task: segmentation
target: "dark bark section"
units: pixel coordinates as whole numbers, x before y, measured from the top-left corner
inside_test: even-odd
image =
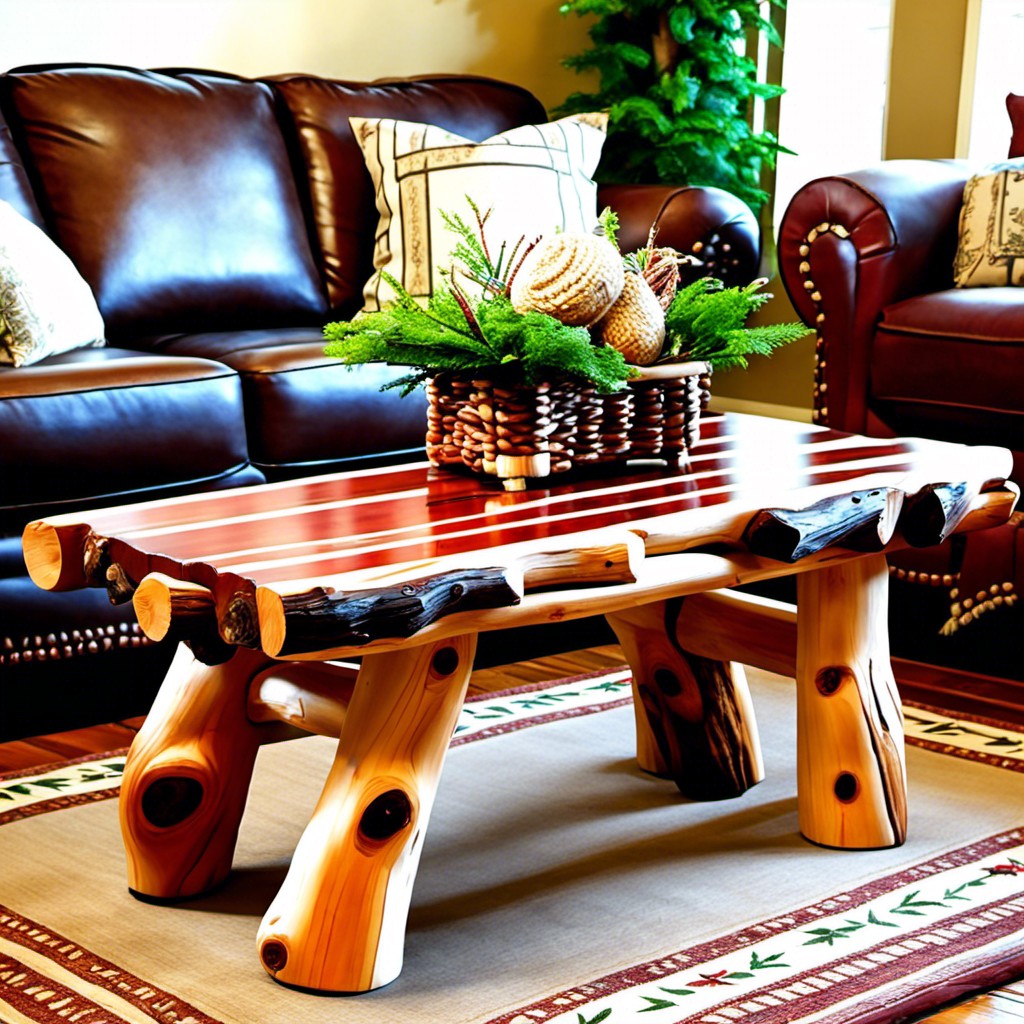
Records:
[[[676,657],[675,665],[652,667],[636,675],[637,688],[652,731],[671,777],[682,794],[690,799],[704,801],[737,798],[760,781],[756,746],[737,702],[729,664],[692,654],[682,647],[676,635],[685,599],[676,599],[665,602],[665,632]]]
[[[978,487],[967,482],[929,484],[907,499],[901,514],[899,524],[904,537],[912,547],[929,547],[941,543],[952,533],[970,509],[971,504],[980,492]]]
[[[766,508],[754,515],[745,529],[743,540],[752,553],[791,563],[827,547],[840,544],[858,550],[880,550],[889,539],[891,516],[894,500],[899,501],[889,488],[880,487],[826,498],[803,509]]]
[[[278,657],[311,653],[339,647],[361,646],[379,639],[406,638],[433,622],[454,612],[509,607],[519,603],[521,595],[506,581],[506,569],[488,568],[445,573],[419,579],[394,587],[334,593],[322,588],[282,598],[286,625],[284,642]]]

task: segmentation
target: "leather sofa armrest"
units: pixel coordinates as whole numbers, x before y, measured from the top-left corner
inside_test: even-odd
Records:
[[[757,276],[760,256],[760,228],[754,215],[746,204],[726,191],[714,187],[655,185],[601,185],[598,192],[599,209],[609,205],[618,215],[620,222],[619,243],[623,252],[635,251],[645,245],[652,225],[657,226],[657,243],[697,257],[704,263],[698,276],[709,274],[722,278],[728,285],[747,284]]]
[[[884,309],[895,301],[952,287],[952,269],[963,188],[972,171],[966,162],[947,160],[893,160],[849,174],[815,179],[800,189],[790,203],[780,225],[778,248],[779,271],[788,295],[800,318],[817,332],[813,420],[846,431],[865,432],[867,419],[867,405],[873,337]]]

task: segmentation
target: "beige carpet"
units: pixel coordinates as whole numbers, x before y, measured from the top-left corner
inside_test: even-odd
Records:
[[[964,755],[909,748],[910,822],[908,843],[897,851],[837,852],[810,846],[796,832],[794,686],[778,676],[750,672],[768,779],[738,800],[704,805],[685,802],[671,784],[639,773],[633,763],[632,709],[624,704],[624,677],[578,679],[558,688],[492,697],[470,704],[444,772],[413,897],[403,975],[374,994],[330,998],[284,989],[265,975],[256,958],[255,935],[312,806],[332,755],[331,742],[315,737],[267,747],[260,754],[231,881],[214,896],[175,907],[148,906],[131,898],[125,886],[115,800],[106,798],[119,764],[116,756],[58,771],[51,779],[0,779],[0,1020],[8,1024],[207,1022],[226,1024],[396,1024],[696,1022],[895,1021],[899,1004],[920,1010],[1014,967],[1024,945],[1024,782],[1022,737],[988,723],[964,723],[908,708],[908,725],[923,741]],[[578,707],[565,693],[584,690],[612,708]],[[534,717],[525,728],[502,717],[519,709]]]

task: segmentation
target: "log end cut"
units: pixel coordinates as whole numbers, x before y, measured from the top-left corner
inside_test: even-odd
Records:
[[[261,586],[256,589],[256,599],[260,629],[261,645],[265,653],[272,657],[277,657],[284,647],[286,634],[286,620],[283,599],[280,593],[268,587]]]
[[[25,553],[25,563],[34,584],[44,590],[59,590],[85,586],[80,564],[78,568],[79,583],[68,579],[70,563],[60,542],[60,533],[58,529],[43,519],[38,519],[26,526],[22,536],[22,549]]]

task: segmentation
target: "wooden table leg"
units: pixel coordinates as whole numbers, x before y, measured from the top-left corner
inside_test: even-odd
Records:
[[[152,708],[130,749],[118,806],[126,851],[129,888],[137,895],[154,899],[173,899],[197,895],[216,886],[228,875],[257,750],[269,727],[252,724],[246,717],[247,690],[253,678],[277,664],[261,652],[239,648],[227,662],[212,667],[197,661],[190,650],[181,643]]]
[[[650,604],[607,616],[633,672],[634,704],[637,722],[637,755],[640,768],[672,778],[681,792],[694,800],[715,800],[737,797],[763,779],[763,767],[755,718],[743,669],[736,663],[711,660],[685,650],[685,598]]]
[[[798,716],[798,778],[800,830],[806,838],[821,845],[846,848],[879,848],[902,845],[906,835],[906,781],[902,710],[889,658],[887,613],[888,577],[884,554],[798,575],[797,662]]]
[[[413,882],[442,765],[466,691],[476,645],[475,633],[411,649],[365,655],[344,722],[336,756],[317,807],[297,847],[287,877],[264,918],[257,938],[260,958],[266,970],[281,983],[322,991],[361,992],[387,984],[398,976],[402,967],[405,927]]]

